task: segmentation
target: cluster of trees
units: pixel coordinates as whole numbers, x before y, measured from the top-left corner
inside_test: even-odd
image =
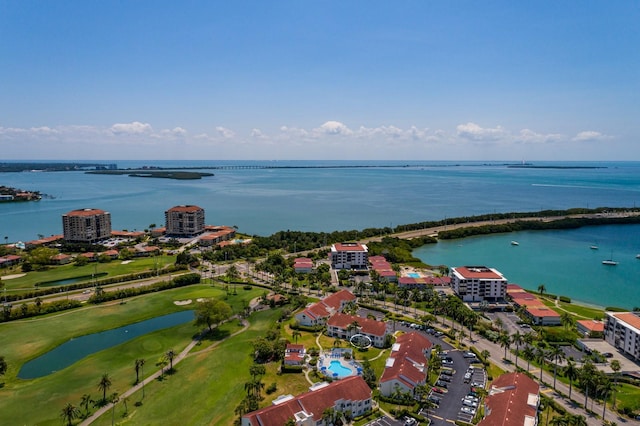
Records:
[[[259,404],[264,398],[261,392],[265,389],[265,385],[262,379],[266,372],[265,366],[260,364],[254,364],[248,369],[251,377],[250,380],[245,383],[244,388],[246,392],[246,396],[235,409],[235,413],[239,416],[235,424],[240,424],[240,418],[245,414],[256,410],[259,408]]]
[[[19,305],[5,304],[2,307],[2,315],[0,318],[0,322],[4,322],[41,315],[62,311],[79,307],[81,306],[81,302],[72,299],[68,300],[60,300],[48,302],[43,302],[40,298],[36,298],[35,302],[32,304],[23,303]]]
[[[403,239],[391,237],[385,237],[379,242],[372,241],[367,244],[370,256],[383,255],[389,262],[394,263],[413,264],[425,266],[421,260],[412,256],[412,251],[419,247],[428,244],[436,243],[437,239],[427,236],[410,239]]]
[[[213,332],[214,328],[230,318],[232,314],[232,309],[228,304],[220,300],[212,299],[205,299],[197,304],[194,312],[195,318],[195,326],[207,326],[209,333]]]
[[[127,298],[147,293],[182,287],[199,283],[201,279],[200,274],[193,273],[181,275],[167,281],[160,281],[141,287],[130,287],[107,292],[98,285],[90,298],[89,297],[89,302],[94,303],[100,303],[108,301]]]
[[[628,217],[607,217],[585,218],[569,218],[557,220],[549,222],[539,221],[519,221],[503,224],[494,224],[474,227],[472,226],[438,232],[438,238],[443,239],[450,239],[465,238],[470,236],[487,234],[515,232],[529,230],[569,229],[592,225],[621,224],[633,224],[640,223],[640,217],[636,216]]]
[[[275,325],[266,332],[265,335],[254,340],[252,344],[254,351],[254,359],[256,363],[264,363],[274,361],[280,361],[283,357],[287,342],[284,338],[281,338],[281,331],[279,325]]]

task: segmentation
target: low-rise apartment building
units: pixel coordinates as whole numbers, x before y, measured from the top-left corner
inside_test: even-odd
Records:
[[[484,403],[484,417],[478,424],[478,426],[493,426],[497,425],[506,426],[536,426],[538,422],[537,412],[540,401],[540,392],[539,385],[532,379],[523,373],[508,373],[502,375],[494,380]]]
[[[640,313],[636,312],[606,312],[606,320],[604,330],[605,340],[613,346],[635,360],[640,362]]]
[[[386,322],[378,321],[373,319],[349,315],[341,313],[336,313],[327,320],[327,335],[338,338],[345,339],[349,339],[357,334],[363,335],[369,338],[374,347],[382,348],[384,346],[385,338],[388,333]]]
[[[451,281],[451,287],[464,302],[482,302],[480,301],[495,302],[504,300],[506,296],[507,280],[500,272],[495,269],[484,266],[464,266],[452,268],[450,273]]]
[[[371,411],[372,407],[372,391],[361,376],[353,376],[327,384],[326,382],[316,384],[310,387],[310,391],[298,396],[286,395],[275,399],[272,405],[250,413],[243,415],[241,421],[241,426],[282,426],[292,419],[296,426],[324,426],[328,424],[323,420],[323,413],[328,409],[333,409],[338,414],[349,412],[354,416],[361,416]]]
[[[392,347],[391,352],[385,364],[385,369],[380,380],[380,393],[385,396],[391,396],[398,389],[404,393],[409,393],[414,396],[416,387],[425,384],[427,380],[428,364],[431,352],[432,342],[420,333],[415,332],[411,332],[399,336]]]
[[[368,249],[366,245],[352,242],[346,243],[337,243],[332,245],[329,256],[331,263],[332,269],[367,269],[368,263]]]

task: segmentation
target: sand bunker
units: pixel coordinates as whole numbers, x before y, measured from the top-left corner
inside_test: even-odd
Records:
[[[8,280],[22,277],[26,275],[26,273],[22,273],[20,274],[15,274],[3,276],[0,279],[1,280]]]
[[[193,300],[190,299],[186,300],[174,301],[174,304],[179,306],[188,305],[192,303],[192,301]]]

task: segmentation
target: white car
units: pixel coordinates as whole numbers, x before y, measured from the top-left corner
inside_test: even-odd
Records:
[[[465,406],[470,407],[477,408],[478,404],[477,402],[465,399],[463,399],[462,404]]]
[[[461,409],[462,412],[467,414],[474,415],[475,415],[476,411],[475,409],[471,407],[463,406]]]

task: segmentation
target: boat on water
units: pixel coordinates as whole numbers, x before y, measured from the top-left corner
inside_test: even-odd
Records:
[[[511,241],[511,245],[517,246],[520,244],[516,241]]]
[[[598,246],[596,245],[592,245],[591,244],[590,249],[594,250],[598,250]]]
[[[619,262],[614,260],[612,255],[611,253],[611,257],[609,259],[601,261],[603,262],[601,263],[605,265],[609,265],[613,266],[618,265]]]
[[[640,254],[637,254],[636,257],[638,259],[640,259]]]

